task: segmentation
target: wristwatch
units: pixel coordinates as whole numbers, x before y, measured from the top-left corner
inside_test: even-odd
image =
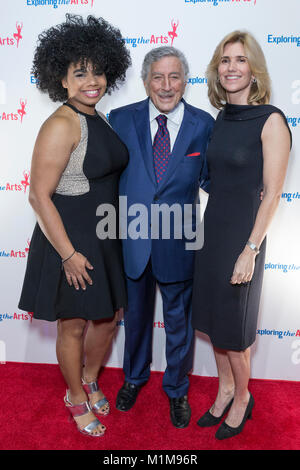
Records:
[[[260,252],[259,248],[253,243],[249,240],[247,242],[247,246],[249,246],[249,248],[257,254]]]

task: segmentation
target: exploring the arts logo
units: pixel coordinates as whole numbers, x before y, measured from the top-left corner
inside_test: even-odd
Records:
[[[299,202],[300,200],[300,193],[299,191],[296,191],[292,192],[283,192],[281,196],[281,199],[288,203],[295,202]]]
[[[155,33],[151,34],[150,37],[144,37],[143,35],[138,37],[124,37],[123,39],[126,43],[128,45],[135,48],[135,47],[143,45],[169,45],[173,46],[175,40],[178,36],[177,32],[179,24],[179,20],[172,19],[170,23],[171,23],[171,29],[161,34]]]
[[[276,45],[276,46],[285,44],[292,45],[298,47],[300,47],[300,36],[288,35],[283,35],[283,34],[279,36],[274,34],[268,34],[267,37],[267,41],[269,44]]]
[[[17,181],[7,181],[6,183],[2,184],[0,182],[0,194],[5,191],[8,192],[22,192],[23,194],[27,194],[27,189],[30,185],[30,173],[27,169],[23,171],[23,176]]]
[[[282,330],[272,328],[268,329],[269,328],[259,328],[261,329],[257,329],[257,335],[274,337],[277,339],[292,338],[296,337],[300,338],[300,329],[294,330],[292,331],[288,329],[280,329]]]
[[[18,249],[20,248],[6,249],[1,249],[0,247],[0,259],[10,258],[13,259],[22,259],[27,258],[29,251],[30,244],[30,240],[28,238],[27,240],[27,246],[23,247],[25,248]]]
[[[300,266],[299,264],[291,263],[284,263],[278,262],[274,263],[270,262],[266,262],[265,265],[265,271],[272,271],[286,274],[289,273],[300,273]]]
[[[55,9],[65,6],[76,6],[85,7],[83,6],[89,7],[93,7],[96,0],[24,0],[26,1],[26,5],[30,7],[47,7],[49,6],[54,8]]]
[[[10,110],[1,111],[0,114],[0,122],[9,122],[13,121],[14,122],[19,121],[22,125],[24,116],[28,114],[25,110],[27,103],[27,99],[20,98],[19,100],[19,104],[17,105],[17,109],[12,111]]]
[[[21,33],[21,32],[23,28],[23,23],[17,21],[16,24],[16,31],[8,34],[4,34],[0,31],[0,46],[4,46],[2,47],[9,46],[9,47],[14,46],[19,47],[20,41],[23,37]]]
[[[0,312],[0,322],[7,320],[23,320],[27,321],[30,320],[30,324],[32,322],[33,314],[33,312],[24,312],[20,313],[14,312],[12,313],[5,313],[1,314]]]

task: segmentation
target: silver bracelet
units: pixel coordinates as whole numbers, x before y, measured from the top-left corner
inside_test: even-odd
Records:
[[[246,244],[248,247],[249,245],[249,248],[257,254],[260,252],[259,248],[253,243],[249,240],[248,240]]]

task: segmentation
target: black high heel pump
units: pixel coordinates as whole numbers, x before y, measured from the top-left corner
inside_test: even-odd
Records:
[[[197,424],[201,427],[210,427],[218,424],[229,410],[233,402],[232,398],[231,400],[224,410],[221,416],[220,417],[216,417],[211,414],[209,409],[203,416],[201,416],[197,422]]]
[[[250,396],[249,400],[243,419],[241,423],[238,427],[232,427],[230,426],[224,421],[219,428],[216,433],[215,437],[219,440],[221,440],[235,436],[241,433],[247,420],[252,418],[252,410],[254,406],[254,399],[251,393],[250,392]]]

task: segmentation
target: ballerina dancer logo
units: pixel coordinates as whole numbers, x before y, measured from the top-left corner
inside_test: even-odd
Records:
[[[30,186],[29,180],[30,174],[30,172],[23,171],[25,172],[23,172],[24,180],[21,180],[21,184],[23,185],[24,189],[24,193],[26,193],[26,190],[28,186]]]
[[[9,181],[2,185],[0,184],[0,190],[4,191],[17,192],[23,192],[25,195],[27,190],[28,189],[26,188],[30,186],[30,182],[29,180],[30,176],[30,172],[24,169],[23,173],[23,177],[22,179],[18,179],[18,181],[16,182]]]
[[[15,39],[17,43],[17,47],[18,49],[20,39],[22,39],[23,38],[21,34],[21,31],[23,27],[23,23],[18,23],[18,22],[16,23],[17,33],[14,33],[13,36]]]
[[[3,121],[18,121],[23,122],[23,117],[28,113],[24,110],[27,104],[27,99],[23,100],[21,97],[20,102],[20,108],[16,110],[16,107],[14,111],[15,112],[11,112],[3,111],[0,114],[0,122]]]
[[[16,32],[12,34],[2,36],[1,34],[0,39],[0,46],[15,46],[18,48],[20,41],[23,37],[21,33],[23,27],[23,23],[17,21],[16,24]]]
[[[27,239],[27,245],[29,246],[25,247],[25,253],[28,254],[29,252],[30,245],[30,241],[31,240]]]
[[[30,323],[32,323],[34,312],[28,312],[28,314],[30,318]]]
[[[23,119],[23,118],[26,113],[25,111],[25,107],[27,103],[27,100],[23,101],[25,100],[20,99],[20,101],[21,109],[18,109],[17,111],[21,119],[21,124]]]
[[[169,31],[168,34],[171,39],[171,46],[173,46],[174,39],[178,36],[176,32],[177,29],[179,24],[179,23],[178,19],[176,24],[174,20],[171,21],[172,31]]]

